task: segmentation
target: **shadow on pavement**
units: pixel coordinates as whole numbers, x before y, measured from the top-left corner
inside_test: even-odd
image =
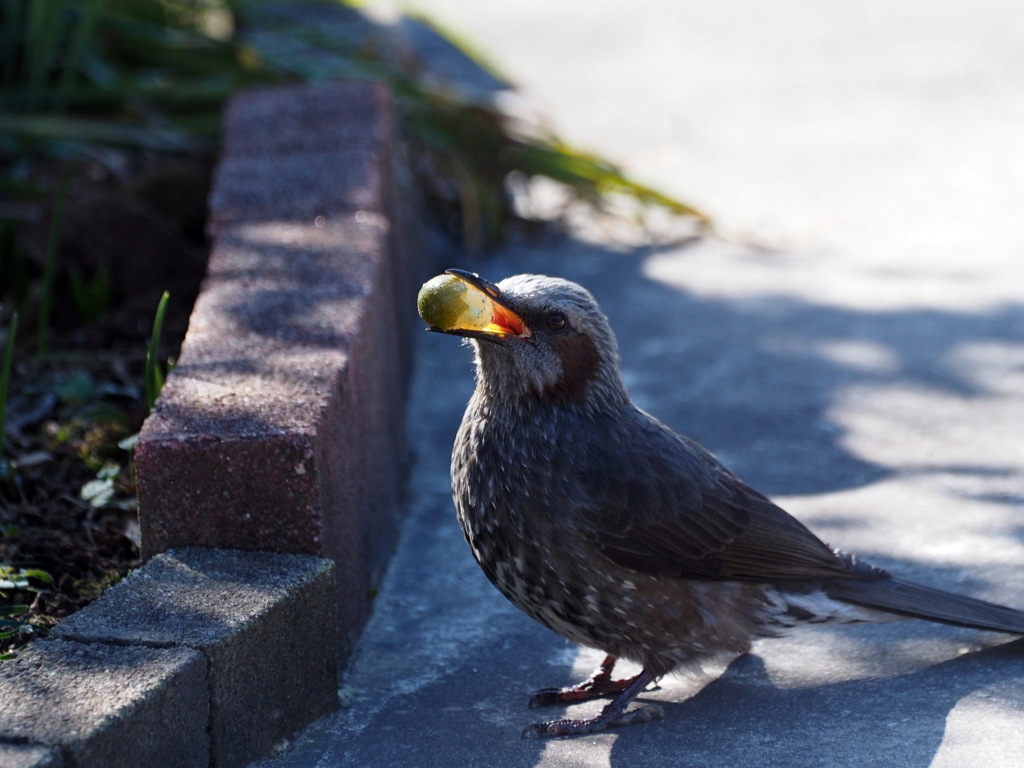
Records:
[[[921,768],[931,765],[945,734],[948,715],[962,698],[989,686],[1016,679],[1015,691],[1019,696],[1024,668],[1024,640],[951,659],[915,672],[889,677],[861,679],[808,688],[786,690],[771,684],[762,660],[753,654],[739,658],[719,677],[687,701],[665,704],[666,719],[646,727],[621,729],[612,749],[610,765],[616,768],[644,765],[646,759],[661,755],[685,755],[686,766],[710,765],[723,766],[877,766],[882,764]]]
[[[536,688],[573,682],[575,648],[520,614],[487,583],[462,540],[448,493],[448,456],[472,383],[470,354],[453,339],[425,333],[418,339],[417,377],[408,413],[410,441],[416,453],[405,534],[345,682],[356,691],[351,706],[310,729],[276,766],[553,766],[770,765],[931,765],[959,702],[1010,693],[1004,704],[1018,714],[1024,690],[1024,646],[1020,641],[958,656],[959,649],[1007,642],[1005,636],[913,622],[873,627],[841,627],[757,646],[764,659],[748,655],[689,699],[666,686],[665,720],[599,736],[556,742],[521,741],[518,734],[531,721],[562,716],[562,711],[530,712],[525,703]],[[638,404],[715,452],[747,482],[770,495],[807,495],[865,487],[881,480],[942,476],[1003,484],[981,489],[1007,512],[989,535],[1011,540],[1024,526],[1019,463],[927,461],[901,467],[869,462],[846,447],[844,430],[829,415],[839,391],[863,385],[903,386],[975,402],[992,396],[969,370],[956,367],[954,352],[970,344],[1024,345],[1024,306],[1008,305],[985,312],[900,311],[866,312],[771,297],[753,304],[701,297],[647,279],[641,270],[648,251],[620,252],[568,240],[510,248],[487,263],[442,265],[475,269],[493,281],[518,272],[558,274],[582,283],[597,296],[619,337],[627,383]],[[862,553],[904,577],[975,595],[1005,589],[1006,565],[982,552],[976,570],[927,558],[880,557]],[[873,526],[872,517],[826,511],[814,523],[856,536]],[[772,664],[791,667],[812,684],[796,687],[771,681]]]
[[[864,385],[892,384],[968,399],[991,394],[971,378],[970,361],[956,359],[955,353],[971,343],[1020,345],[1024,356],[1024,305],[1008,304],[983,313],[922,309],[870,312],[767,296],[752,301],[701,297],[652,280],[642,274],[643,262],[655,250],[639,250],[627,254],[567,240],[559,248],[517,250],[514,255],[477,268],[493,280],[522,271],[538,271],[578,280],[596,295],[619,338],[625,376],[634,400],[674,429],[702,443],[729,464],[745,481],[769,495],[815,494],[865,485],[889,475],[893,470],[856,457],[843,447],[844,430],[828,417],[837,390]],[[998,472],[1002,468],[970,466],[964,472]]]

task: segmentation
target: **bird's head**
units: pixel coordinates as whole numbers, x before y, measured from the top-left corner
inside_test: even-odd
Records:
[[[418,300],[419,312],[432,330],[470,338],[475,346],[479,381],[491,398],[513,402],[529,396],[592,405],[629,402],[619,371],[618,345],[609,324],[593,296],[581,286],[568,280],[540,275],[516,275],[494,284],[475,274],[453,269],[423,285]]]

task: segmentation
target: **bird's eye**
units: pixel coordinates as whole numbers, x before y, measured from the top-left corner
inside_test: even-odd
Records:
[[[546,324],[549,329],[555,331],[562,330],[566,324],[566,319],[563,314],[555,312],[546,316]]]

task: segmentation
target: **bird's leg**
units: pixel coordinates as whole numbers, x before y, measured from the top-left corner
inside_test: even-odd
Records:
[[[621,693],[634,678],[623,680],[612,680],[611,676],[616,660],[615,656],[607,655],[600,665],[591,675],[588,679],[576,685],[564,688],[547,688],[539,690],[530,700],[529,705],[531,709],[558,704],[568,704]]]
[[[626,708],[632,701],[656,676],[644,669],[624,687],[615,699],[611,702],[595,717],[583,720],[566,719],[534,724],[527,727],[522,734],[523,738],[573,735],[591,733],[613,727],[619,727],[635,723],[648,722],[663,716],[663,710],[656,706],[641,707],[625,713]]]

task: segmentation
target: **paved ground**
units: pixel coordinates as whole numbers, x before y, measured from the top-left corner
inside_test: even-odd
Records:
[[[679,250],[628,250],[601,241],[515,246],[479,269],[494,280],[517,271],[543,271],[573,278],[593,289],[620,336],[627,382],[640,405],[713,450],[751,484],[772,495],[825,539],[913,579],[1024,607],[1024,217],[1024,59],[1019,51],[1024,15],[1012,4],[745,2],[613,2],[428,0],[418,3],[489,50],[575,141],[614,154],[643,177],[708,208],[733,236],[751,234],[774,248],[717,241]],[[453,518],[447,478],[448,452],[472,383],[469,353],[452,338],[423,334],[409,422],[416,459],[405,535],[343,690],[349,706],[315,724],[269,766],[836,766],[1024,766],[1024,644],[1003,636],[916,623],[808,631],[756,645],[755,653],[701,679],[672,679],[642,698],[665,702],[665,720],[589,738],[544,742],[519,740],[520,729],[537,717],[524,706],[534,688],[578,680],[599,660],[533,624],[494,592],[472,561]]]

